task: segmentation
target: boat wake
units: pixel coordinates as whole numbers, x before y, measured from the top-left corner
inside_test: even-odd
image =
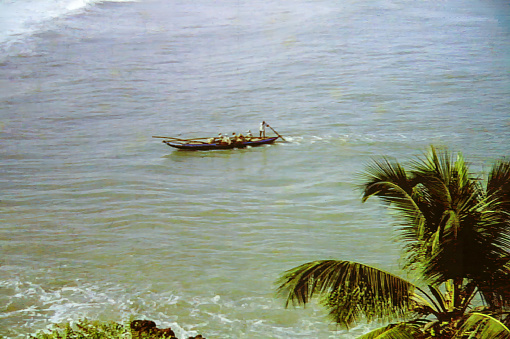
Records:
[[[389,134],[380,133],[376,134],[362,134],[352,133],[350,134],[339,134],[315,135],[287,136],[284,137],[288,144],[303,145],[321,144],[356,145],[371,145],[375,144],[379,145],[384,144],[407,144],[411,143],[419,145],[427,145],[432,142],[448,137],[445,135],[434,136],[432,141],[430,137],[417,135],[409,135],[401,133]]]

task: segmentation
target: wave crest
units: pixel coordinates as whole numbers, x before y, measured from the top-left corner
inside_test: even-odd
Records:
[[[32,0],[26,1],[16,1],[0,2],[0,52],[4,52],[8,50],[10,46],[15,46],[20,44],[23,39],[32,34],[42,31],[47,27],[46,23],[64,17],[78,13],[101,3],[114,2],[134,2],[138,0],[64,0],[58,1],[46,0],[44,1]]]

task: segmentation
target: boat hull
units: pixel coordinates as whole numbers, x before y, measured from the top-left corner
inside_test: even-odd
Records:
[[[184,150],[190,150],[194,151],[203,150],[219,150],[239,148],[254,147],[274,143],[278,137],[273,137],[269,138],[261,139],[235,143],[229,144],[231,145],[216,143],[190,143],[175,141],[163,140],[163,142],[169,146],[179,149]]]

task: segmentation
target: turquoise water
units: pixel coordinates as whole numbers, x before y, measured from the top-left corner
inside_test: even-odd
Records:
[[[402,1],[334,2],[326,0],[287,2],[200,1],[194,3],[153,1],[131,2],[60,2],[61,7],[42,2],[0,3],[0,12],[9,18],[1,40],[0,74],[0,180],[2,220],[0,227],[0,334],[11,339],[46,327],[50,323],[83,318],[123,321],[132,318],[150,318],[162,326],[171,326],[180,337],[200,333],[209,338],[352,338],[371,329],[363,324],[347,332],[329,323],[322,308],[283,309],[284,301],[275,297],[275,281],[284,270],[315,259],[343,259],[364,262],[399,274],[399,249],[388,213],[377,200],[360,203],[359,175],[371,158],[386,154],[405,161],[423,153],[432,144],[463,152],[475,171],[487,169],[494,160],[507,155],[510,138],[510,50],[508,8],[495,2],[459,1],[412,3]],[[255,131],[264,119],[289,142],[270,146],[228,151],[184,152],[172,149],[150,136],[205,137],[225,133]],[[33,11],[27,20],[27,7]]]

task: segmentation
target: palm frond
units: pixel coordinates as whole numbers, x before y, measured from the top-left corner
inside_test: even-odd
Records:
[[[413,178],[408,175],[400,163],[388,158],[384,158],[381,160],[375,160],[370,164],[362,175],[364,183],[361,187],[363,191],[362,201],[364,202],[372,196],[376,196],[393,208],[397,210],[397,216],[400,220],[399,225],[400,236],[405,246],[405,252],[409,254],[408,258],[403,262],[407,262],[406,267],[411,266],[420,260],[423,255],[418,253],[423,246],[422,241],[428,238],[430,231],[426,229],[427,221],[421,208],[420,201],[427,199],[421,196],[422,192],[416,185]]]
[[[505,339],[510,339],[510,330],[502,323],[493,317],[492,316],[480,313],[472,313],[459,330],[454,336],[453,339],[470,338],[484,338],[488,339],[492,338]]]
[[[490,238],[490,243],[496,245],[505,252],[510,253],[510,161],[499,160],[493,167],[489,175],[487,186],[485,199],[483,199],[477,207],[482,211],[482,229]]]
[[[412,297],[416,288],[413,284],[397,276],[370,266],[348,261],[323,260],[306,263],[288,271],[280,278],[278,292],[286,298],[286,307],[290,304],[297,304],[306,305],[315,295],[328,308],[331,317],[339,324],[346,327],[364,318],[369,321],[376,319],[385,319],[402,318],[410,308],[412,301]]]
[[[510,309],[510,259],[507,260],[506,264],[501,266],[502,267],[495,271],[484,281],[478,280],[476,281],[477,285],[484,300],[490,307],[496,310]]]
[[[411,172],[417,183],[423,187],[429,200],[430,207],[441,213],[448,210],[454,210],[458,212],[464,210],[470,206],[467,202],[477,203],[473,198],[479,193],[477,181],[471,179],[468,166],[461,153],[458,153],[456,159],[447,151],[438,152],[432,145],[430,151],[424,160],[414,162],[413,170]]]
[[[501,202],[493,196],[486,196],[479,182],[470,178],[468,166],[460,152],[456,159],[446,151],[439,152],[433,146],[425,160],[415,162],[412,173],[417,186],[423,191],[421,196],[425,198],[418,203],[427,221],[425,228],[428,232],[417,257],[427,258],[421,262],[425,279],[433,284],[439,284],[449,279],[455,279],[464,277],[484,280],[486,276],[499,267],[498,258],[504,257],[510,248],[510,226],[504,222],[503,214],[510,215],[506,212],[500,213]],[[510,181],[504,178],[510,174],[509,164],[500,163],[493,172],[491,185],[502,184]],[[416,247],[410,247],[407,251],[417,251]],[[496,201],[500,205],[496,208]],[[498,193],[505,192],[499,189]]]
[[[412,219],[416,218],[417,207],[411,197],[413,193],[413,186],[411,180],[402,166],[397,162],[388,158],[384,158],[378,162],[377,160],[370,164],[362,175],[364,183],[361,187],[363,191],[362,201],[364,202],[371,196],[377,196],[387,203],[392,204]]]
[[[510,256],[510,160],[501,160],[495,164],[490,173],[486,190],[477,178],[473,178],[461,152],[455,157],[446,150],[438,150],[431,145],[428,155],[412,163],[411,170],[407,172],[397,161],[385,158],[370,165],[364,173],[365,182],[364,186],[363,201],[375,195],[398,210],[400,219],[400,237],[404,245],[404,269],[418,269],[423,273],[425,281],[437,285],[448,280],[466,278],[481,282],[490,281],[492,272],[498,271]]]
[[[372,331],[357,338],[358,339],[413,339],[422,333],[419,329],[421,325],[413,323],[399,323],[397,324],[391,324],[381,328]]]
[[[506,160],[502,159],[502,160],[497,161],[490,171],[488,180],[487,185],[487,191],[488,195],[492,195],[496,194],[500,196],[502,201],[506,201],[507,204],[510,203],[510,160]]]
[[[440,308],[439,310],[444,313],[448,312],[448,304],[444,296],[441,292],[438,287],[430,285],[428,287],[432,294],[435,298]]]
[[[451,201],[451,197],[448,190],[451,178],[453,159],[449,152],[445,151],[438,154],[437,150],[432,145],[428,153],[422,160],[418,160],[413,163],[413,168],[412,173],[415,175],[419,182],[424,183],[428,190],[434,193],[436,199],[445,202]]]

